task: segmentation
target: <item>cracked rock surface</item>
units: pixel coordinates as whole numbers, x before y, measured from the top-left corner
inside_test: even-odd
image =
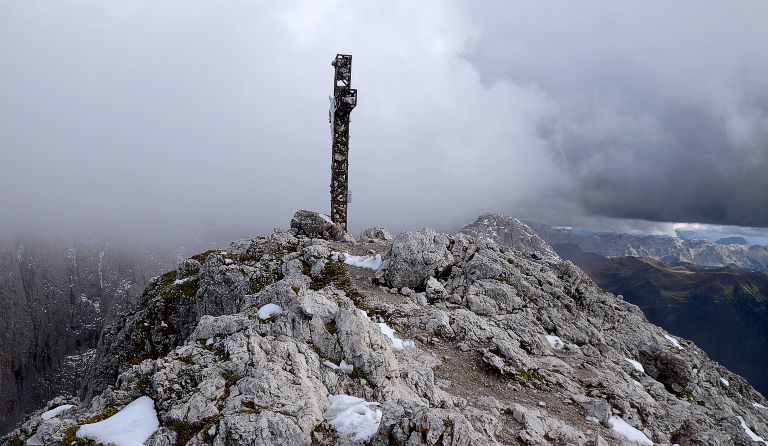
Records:
[[[390,240],[377,230],[356,241],[326,226],[327,220],[303,213],[292,221],[292,230],[234,241],[228,250],[203,253],[150,283],[136,307],[104,330],[81,397],[56,398],[3,439],[2,445],[69,444],[76,427],[145,395],[154,400],[160,427],[148,440],[147,445],[390,445],[633,445],[629,439],[610,427],[617,416],[657,445],[753,445],[737,416],[757,435],[768,436],[768,402],[741,378],[716,363],[691,342],[676,337],[677,347],[664,330],[648,323],[638,308],[600,290],[579,268],[537,248],[508,248],[464,234],[449,236],[429,229],[403,233]],[[325,418],[331,395],[347,395],[363,399],[382,414],[377,428],[367,440],[339,433]],[[378,271],[349,266],[332,259],[338,251],[358,255],[383,254],[384,260]],[[40,419],[41,411],[69,403],[76,407],[47,420]],[[266,317],[258,311],[271,303],[283,310]],[[384,333],[381,323],[393,329],[400,346]]]

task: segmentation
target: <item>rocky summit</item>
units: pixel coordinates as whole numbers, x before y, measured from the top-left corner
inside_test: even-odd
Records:
[[[152,280],[135,306],[103,331],[81,395],[55,398],[2,439],[4,445],[76,445],[100,443],[162,445],[650,445],[751,445],[768,437],[768,401],[741,378],[708,358],[697,346],[647,322],[639,308],[599,289],[579,268],[537,243],[520,243],[511,248],[465,234],[452,236],[425,229],[392,236],[384,228],[372,228],[356,241],[320,215],[301,210],[293,219],[290,230],[234,241],[226,251],[209,251],[180,262],[177,269]]]

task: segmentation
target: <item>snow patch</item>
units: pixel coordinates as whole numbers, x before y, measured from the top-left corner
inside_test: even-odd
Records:
[[[61,405],[51,409],[41,414],[41,420],[48,420],[76,406],[71,404],[70,403],[65,405]]]
[[[624,360],[628,362],[632,365],[634,369],[642,373],[644,373],[644,369],[642,365],[642,364],[637,361],[628,358],[624,358]]]
[[[393,349],[400,351],[410,347],[414,347],[415,345],[413,341],[406,341],[401,339],[396,336],[394,330],[385,323],[378,323],[380,329],[382,333],[390,339]]]
[[[721,377],[720,380],[722,383],[723,384],[728,387],[729,385],[730,387],[730,384],[728,380],[724,378]]]
[[[753,402],[752,406],[756,408],[765,409],[767,407],[759,403]]]
[[[76,435],[81,438],[89,438],[104,444],[114,444],[118,446],[142,446],[147,439],[158,429],[159,423],[152,399],[146,396],[142,396],[129,404],[116,414],[111,417],[96,423],[83,425],[77,430]]]
[[[630,425],[625,420],[613,414],[609,419],[609,424],[613,430],[629,440],[644,446],[653,446],[653,443],[644,433]]]
[[[283,311],[281,307],[273,303],[269,303],[259,308],[258,312],[258,317],[263,320],[268,319],[274,315],[282,314]]]
[[[557,336],[553,335],[545,335],[546,338],[551,347],[558,350],[564,348],[565,344],[562,340],[562,339]]]
[[[345,252],[344,254],[345,258],[344,263],[348,265],[363,268],[374,270],[378,270],[382,263],[382,259],[380,254],[376,254],[372,256],[355,256]]]
[[[346,363],[343,359],[339,365],[337,365],[327,360],[323,360],[322,364],[334,370],[340,370],[347,374],[351,374],[354,369],[353,365]]]
[[[322,213],[318,213],[321,217],[324,220],[329,223],[333,224],[333,222],[330,216],[327,215]]]
[[[330,406],[324,415],[325,419],[334,427],[339,434],[353,436],[353,440],[368,440],[374,436],[378,430],[382,417],[382,412],[374,407],[379,403],[366,401],[360,398],[341,394],[343,395],[329,395]]]
[[[745,421],[741,416],[735,417],[740,421],[740,425],[749,438],[753,441],[758,442],[762,442],[768,446],[768,441],[766,441],[751,430],[748,426]]]
[[[679,349],[683,349],[683,348],[677,340],[673,337],[665,334],[664,337],[675,347]]]
[[[181,279],[177,279],[172,283],[175,285],[183,284],[184,283],[193,279],[193,277],[192,276]]]

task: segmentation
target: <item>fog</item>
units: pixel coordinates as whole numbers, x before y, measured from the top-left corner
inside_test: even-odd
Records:
[[[239,235],[286,227],[295,209],[329,210],[330,132],[327,115],[334,54],[353,54],[352,86],[358,89],[358,106],[352,113],[350,164],[350,226],[354,233],[375,223],[397,230],[427,226],[454,231],[485,210],[566,224],[610,221],[641,228],[671,221],[768,227],[768,27],[768,2],[515,2],[425,1],[413,2],[132,0],[0,1],[0,231],[115,233],[136,236],[201,232]]]

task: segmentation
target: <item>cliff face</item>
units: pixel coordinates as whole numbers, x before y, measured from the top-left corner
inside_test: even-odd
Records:
[[[0,429],[5,430],[16,424],[24,413],[33,410],[56,395],[77,392],[83,381],[83,370],[87,368],[104,323],[112,321],[119,311],[128,307],[134,302],[150,278],[161,270],[161,264],[137,253],[120,249],[103,242],[76,242],[68,243],[25,240],[0,247],[0,338]]]
[[[105,422],[123,416],[151,398],[141,439],[147,445],[313,444],[489,445],[498,444],[667,444],[748,445],[752,435],[768,432],[767,401],[741,378],[711,360],[697,346],[648,323],[637,307],[604,292],[572,263],[524,250],[517,250],[465,235],[450,236],[429,230],[403,233],[389,241],[385,230],[369,231],[361,243],[331,228],[319,215],[305,212],[293,219],[292,230],[236,241],[225,251],[210,251],[181,263],[177,269],[151,281],[135,308],[104,331],[81,399],[63,397],[47,404],[46,410],[66,403],[74,406],[43,421],[38,412],[5,438],[3,444],[67,444],[96,430],[89,424],[125,409]]]

